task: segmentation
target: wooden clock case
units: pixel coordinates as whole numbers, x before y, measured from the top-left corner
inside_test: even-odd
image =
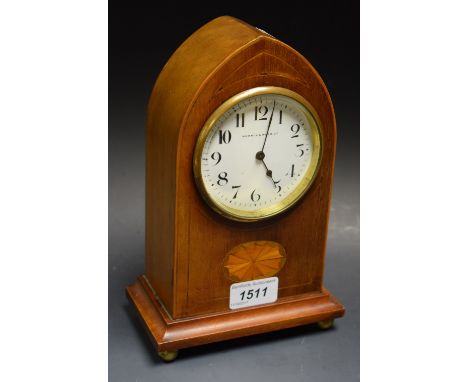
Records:
[[[344,308],[323,286],[324,264],[336,144],[336,130],[333,106],[326,87],[316,71],[306,59],[290,47],[264,32],[236,19],[225,16],[211,21],[188,38],[171,57],[158,77],[150,99],[147,118],[146,177],[146,240],[145,273],[127,288],[127,293],[158,351],[170,351],[202,344],[333,319],[344,315]],[[228,98],[245,90],[260,86],[283,87],[297,92],[313,105],[322,123],[323,153],[319,172],[307,194],[289,211],[266,221],[254,222],[237,222],[224,218],[209,208],[200,195],[195,184],[192,167],[195,144],[200,130],[211,113]],[[259,240],[273,241],[283,246],[288,260],[277,275],[279,282],[278,300],[274,303],[236,310],[229,310],[229,290],[232,283],[223,270],[223,259],[230,250],[240,244]]]

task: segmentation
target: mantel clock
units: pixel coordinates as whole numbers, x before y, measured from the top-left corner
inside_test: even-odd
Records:
[[[322,328],[331,327],[334,318],[344,315],[344,308],[323,285],[324,266],[336,143],[336,130],[333,106],[327,89],[316,71],[306,59],[290,47],[268,34],[232,17],[220,17],[200,28],[180,46],[165,65],[156,82],[149,102],[146,139],[146,241],[145,274],[126,290],[160,356],[167,361],[175,359],[178,349],[301,325],[316,323]]]

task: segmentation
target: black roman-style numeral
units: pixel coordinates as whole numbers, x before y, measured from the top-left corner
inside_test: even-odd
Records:
[[[288,176],[293,177],[294,175],[294,173],[295,165],[293,164],[292,163],[291,172],[288,171],[286,174],[286,176]]]
[[[277,193],[281,192],[282,187],[279,185],[277,184],[281,181],[280,180],[276,181],[273,178],[274,185],[277,190]]]
[[[243,113],[239,114],[236,114],[236,127],[245,127],[245,114]]]
[[[242,185],[238,185],[236,186],[232,186],[232,189],[235,189],[236,191],[232,198],[232,199],[236,199],[239,191],[239,189],[241,186]]]
[[[299,124],[295,124],[291,126],[291,130],[293,133],[294,134],[290,137],[293,138],[297,138],[299,137],[298,133],[300,129],[300,125]]]
[[[219,186],[223,186],[227,184],[228,182],[227,176],[228,176],[227,172],[220,172],[222,173],[218,174],[218,178],[217,183]]]
[[[254,189],[251,194],[251,199],[253,202],[257,202],[261,199],[261,195],[257,193],[255,193],[256,190]]]
[[[304,154],[304,150],[299,147],[304,146],[304,144],[297,144],[296,146],[299,150],[300,152],[299,157],[302,157]]]
[[[258,107],[256,105],[255,110],[255,120],[267,120],[268,108],[267,106],[263,105]]]
[[[222,130],[219,130],[219,144],[223,144],[223,143],[227,144],[231,141],[232,135],[230,131],[228,130],[223,132]]]
[[[221,153],[217,152],[213,152],[211,155],[211,158],[217,162],[214,165],[220,164],[218,163],[220,162],[222,158]]]

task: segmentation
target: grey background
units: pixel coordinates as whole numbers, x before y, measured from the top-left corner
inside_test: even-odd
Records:
[[[311,22],[311,16],[297,11],[300,4],[288,1],[289,9],[274,9],[261,5],[241,11],[238,7],[202,8],[187,9],[181,6],[163,9],[146,8],[137,3],[122,4],[114,2],[110,9],[109,150],[109,381],[270,381],[359,381],[359,14],[359,6],[357,2],[338,7],[333,1],[315,8],[320,17]],[[175,362],[166,364],[159,360],[136,315],[125,296],[125,287],[144,271],[144,129],[146,103],[157,75],[175,48],[198,27],[213,18],[223,14],[233,15],[265,30],[294,47],[313,63],[329,88],[337,114],[338,144],[326,266],[325,285],[347,308],[346,316],[336,321],[334,329],[322,332],[312,325],[183,350]]]

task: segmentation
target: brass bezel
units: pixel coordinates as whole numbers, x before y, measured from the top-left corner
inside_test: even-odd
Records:
[[[304,97],[293,91],[285,88],[270,86],[253,88],[234,95],[219,106],[211,115],[205,123],[200,132],[196,144],[193,160],[193,170],[196,185],[206,203],[215,211],[226,218],[237,221],[246,222],[252,222],[270,218],[284,212],[294,206],[305,194],[311,186],[317,174],[321,163],[323,147],[322,140],[322,125],[317,113],[313,107]],[[279,202],[271,206],[254,211],[245,211],[231,208],[220,203],[211,198],[203,182],[201,172],[201,156],[205,142],[211,130],[220,117],[227,111],[240,102],[245,99],[264,94],[282,95],[293,99],[298,102],[311,127],[311,134],[313,149],[311,161],[309,166],[303,178],[296,188],[285,198]]]

